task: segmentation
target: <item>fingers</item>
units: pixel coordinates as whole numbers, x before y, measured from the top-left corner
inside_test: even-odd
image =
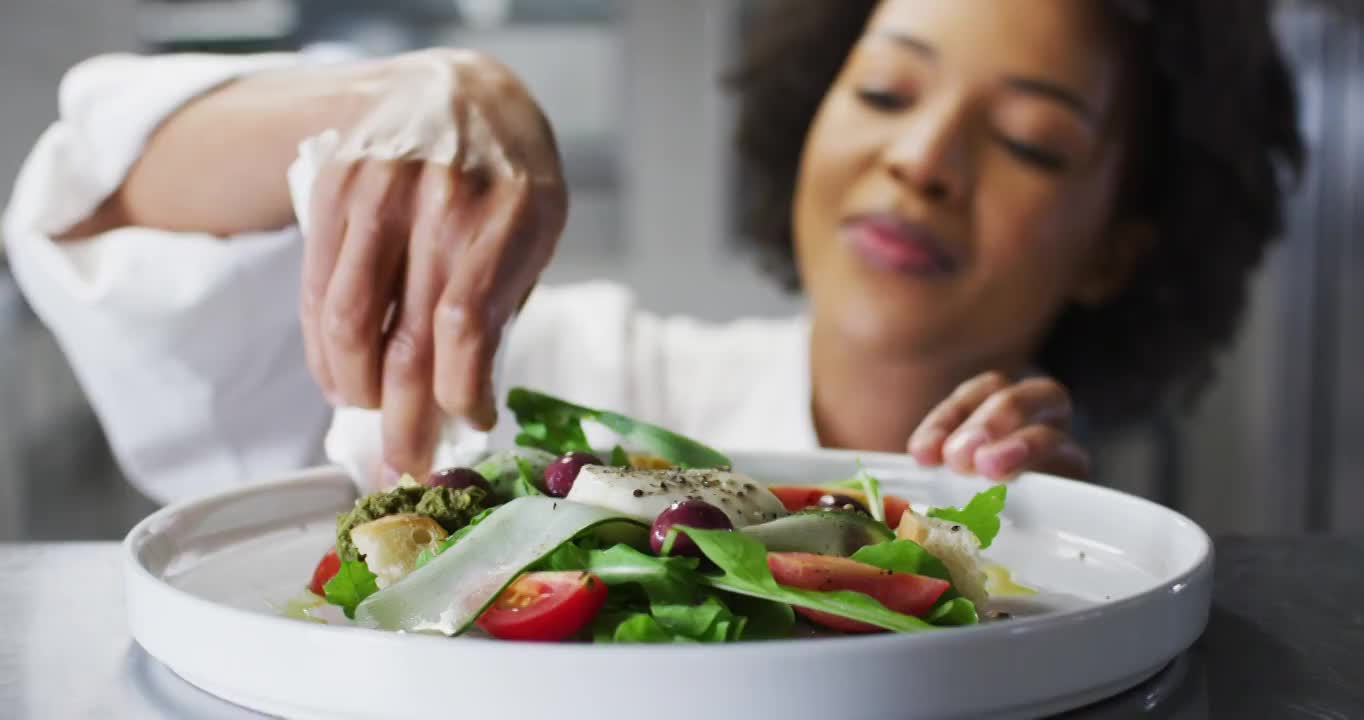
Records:
[[[974,454],[973,464],[976,471],[995,480],[1004,480],[1026,470],[1043,472],[1081,480],[1088,476],[1090,465],[1088,454],[1065,432],[1053,426],[1034,424],[1019,430],[1002,439],[980,447]]]
[[[366,163],[356,182],[344,239],[328,288],[321,319],[322,341],[327,365],[336,395],[348,405],[374,409],[380,405],[381,389],[380,367],[384,348],[383,325],[400,283],[411,223],[410,187],[415,180],[418,165],[386,162]]]
[[[1069,396],[1063,387],[1050,378],[1034,378],[1023,381],[992,394],[948,437],[943,446],[944,462],[958,472],[973,472],[975,454],[978,449],[1030,424],[1041,424],[1068,430],[1071,410]]]
[[[921,463],[927,465],[937,465],[944,462],[944,443],[991,395],[1008,387],[1009,379],[1001,373],[989,372],[977,376],[960,385],[948,398],[941,403],[924,419],[911,437],[909,448],[911,454]]]
[[[1032,378],[1013,384],[1003,374],[991,372],[980,375],[964,383],[926,417],[910,439],[909,450],[924,465],[946,464],[960,473],[978,472],[996,479],[1003,479],[1029,469],[1076,477],[1086,477],[1089,469],[1088,456],[1069,434],[1072,410],[1069,394],[1063,386],[1049,378]]]
[[[433,312],[446,282],[446,247],[451,241],[453,233],[446,210],[451,202],[449,177],[443,170],[428,168],[420,180],[421,201],[411,236],[402,297],[393,327],[387,337],[382,366],[382,429],[384,458],[390,474],[410,473],[418,477],[427,471],[438,438],[439,412],[433,393],[434,351]]]
[[[322,314],[328,287],[346,231],[346,214],[341,200],[350,182],[353,169],[348,165],[331,164],[324,168],[317,176],[311,192],[309,212],[309,231],[304,243],[299,311],[306,356],[310,371],[322,391],[335,405],[335,388],[327,362],[322,333]]]
[[[535,230],[527,227],[531,205],[531,193],[525,175],[515,174],[501,178],[483,204],[490,217],[479,227],[477,236],[460,254],[448,284],[437,305],[433,322],[436,350],[435,398],[448,415],[467,418],[478,429],[489,430],[496,422],[496,405],[492,387],[493,360],[502,338],[503,326],[539,271],[533,245],[526,234]]]

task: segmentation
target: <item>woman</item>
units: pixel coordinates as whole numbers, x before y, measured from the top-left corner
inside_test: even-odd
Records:
[[[504,437],[493,385],[523,384],[650,419],[725,447],[827,447],[912,452],[919,461],[1004,478],[1027,468],[1084,476],[1088,457],[1070,433],[1075,405],[1101,429],[1147,414],[1174,391],[1195,389],[1237,324],[1248,275],[1280,227],[1279,167],[1301,164],[1293,92],[1260,1],[784,0],[756,22],[737,84],[743,105],[741,144],[758,194],[751,234],[809,299],[809,317],[713,326],[639,312],[622,289],[603,285],[532,290],[562,228],[567,203],[550,126],[515,76],[487,56],[436,50],[375,62],[322,64],[292,55],[245,58],[101,58],[73,71],[63,86],[63,119],[41,140],[20,181],[5,225],[18,280],[63,343],[130,477],[158,500],[250,480],[315,461],[334,404],[327,455],[374,483],[450,461],[452,446],[487,438],[465,426],[439,437],[442,412]]]

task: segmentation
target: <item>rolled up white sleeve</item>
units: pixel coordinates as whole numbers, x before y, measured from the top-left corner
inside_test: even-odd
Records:
[[[120,185],[155,129],[172,113],[194,97],[244,74],[306,61],[296,54],[245,56],[104,56],[72,68],[61,85],[60,119],[42,135],[18,177],[2,228],[15,279],[39,317],[55,335],[92,405],[127,478],[153,499],[166,502],[259,480],[318,461],[330,411],[307,373],[296,313],[301,241],[297,228],[228,238],[128,227],[84,240],[57,242],[52,237],[88,216]]]

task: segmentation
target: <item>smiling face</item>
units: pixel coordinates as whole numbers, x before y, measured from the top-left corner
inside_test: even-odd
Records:
[[[1120,288],[1138,235],[1112,222],[1122,163],[1119,64],[1093,0],[883,0],[823,101],[806,140],[793,209],[797,262],[817,325],[833,331],[841,340],[907,362],[925,356],[973,367],[1020,370],[1057,313],[1067,302],[1101,303]]]

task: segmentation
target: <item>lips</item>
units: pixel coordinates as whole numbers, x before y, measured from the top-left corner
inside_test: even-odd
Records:
[[[932,230],[923,224],[910,221],[890,213],[874,213],[855,216],[844,222],[840,229],[844,239],[859,256],[874,266],[906,274],[921,276],[947,275],[956,269],[957,261],[947,250],[941,238]]]

